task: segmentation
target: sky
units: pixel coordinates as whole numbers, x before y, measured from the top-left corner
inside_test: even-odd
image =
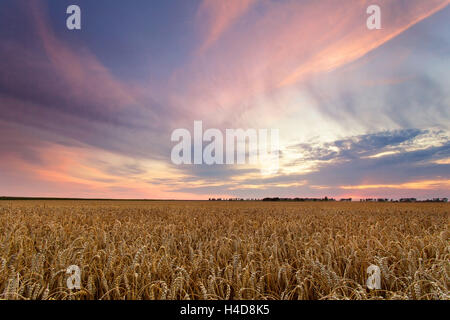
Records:
[[[382,198],[416,197],[420,199],[450,196],[450,0],[444,0],[229,0],[173,0],[169,1],[125,0],[1,0],[0,8],[0,196],[174,199],[291,197]],[[279,171],[262,176],[259,166],[248,163],[241,165],[173,164],[170,153],[175,144],[170,138],[174,129],[185,128],[192,133],[195,120],[202,121],[204,129],[279,129]],[[366,8],[373,4],[381,7],[381,30],[368,30]],[[81,8],[81,30],[67,30],[67,7],[74,4]]]

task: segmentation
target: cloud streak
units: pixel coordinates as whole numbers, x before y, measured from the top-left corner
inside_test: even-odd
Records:
[[[227,29],[231,27],[236,20],[247,12],[258,1],[256,0],[226,1],[203,0],[198,10],[198,19],[203,29],[206,29],[205,35],[205,39],[201,45],[199,50],[199,54],[204,52],[217,41],[223,33],[227,31]]]

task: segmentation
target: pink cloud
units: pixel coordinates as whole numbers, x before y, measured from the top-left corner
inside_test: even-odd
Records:
[[[111,73],[90,51],[83,47],[75,47],[63,42],[57,38],[48,22],[46,9],[35,0],[29,3],[36,27],[36,31],[42,42],[44,48],[53,67],[61,78],[64,79],[67,90],[66,94],[74,99],[86,101],[92,101],[97,104],[101,104],[104,112],[112,112],[126,108],[131,106],[135,107],[139,105],[136,94],[139,89],[128,85],[115,78]]]
[[[202,116],[215,121],[226,119],[235,119],[249,108],[262,108],[260,101],[270,101],[267,98],[285,88],[297,86],[310,77],[335,70],[360,58],[391,40],[418,23],[449,5],[449,0],[438,0],[378,1],[382,11],[382,30],[368,30],[366,24],[368,16],[366,9],[373,1],[292,1],[265,1],[259,3],[257,13],[251,10],[255,6],[243,5],[231,10],[220,11],[218,4],[208,4],[214,8],[207,11],[214,22],[206,42],[216,44],[200,57],[196,56],[190,65],[177,72],[175,86],[180,87],[180,81],[184,82],[182,96],[178,99],[184,102],[188,101],[194,116]],[[239,24],[239,28],[228,28],[237,15],[247,22]],[[281,115],[283,106],[274,106],[271,100],[272,106],[277,108],[277,115]]]
[[[213,0],[203,0],[198,11],[198,18],[204,30],[205,28],[205,39],[198,52],[201,53],[205,51],[218,40],[223,33],[241,16],[245,14],[258,0],[221,1]]]
[[[174,193],[169,185],[153,184],[147,181],[152,176],[158,176],[159,172],[149,171],[132,175],[122,175],[107,171],[113,155],[94,148],[80,145],[76,146],[67,146],[39,141],[28,135],[22,134],[14,140],[21,145],[19,149],[2,153],[2,166],[0,170],[0,177],[2,181],[0,185],[0,195],[5,196],[59,197],[122,198],[185,199],[194,199],[199,197],[188,192],[180,192]],[[172,172],[165,172],[165,178],[176,180]],[[185,184],[180,182],[180,186]]]

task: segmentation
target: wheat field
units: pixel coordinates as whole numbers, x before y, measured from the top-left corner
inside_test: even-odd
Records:
[[[286,203],[236,201],[232,202],[148,201],[87,201],[28,200],[24,201],[0,201],[0,299],[113,299],[377,299],[449,299],[450,248],[449,205],[432,203],[329,203],[322,202]],[[367,269],[372,263],[381,269],[381,290],[371,290],[366,287]],[[69,289],[67,268],[74,264],[80,268],[80,289]]]

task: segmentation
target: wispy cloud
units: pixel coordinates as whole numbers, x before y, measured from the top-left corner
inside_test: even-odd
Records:
[[[203,0],[198,11],[198,22],[205,36],[205,38],[199,49],[199,53],[203,53],[205,51],[218,40],[223,33],[227,31],[239,17],[245,14],[253,5],[257,3],[257,0],[224,1],[207,0]]]
[[[450,180],[424,180],[422,181],[417,181],[404,183],[394,184],[381,184],[367,185],[345,186],[340,186],[341,189],[359,190],[362,189],[384,189],[382,188],[391,189],[402,189],[400,190],[409,189],[416,189],[420,190],[429,189],[434,189],[438,190],[441,189],[450,188]]]
[[[295,69],[294,71],[281,81],[280,86],[294,84],[303,77],[315,72],[330,71],[361,57],[399,35],[406,30],[444,8],[450,3],[448,0],[441,1],[430,1],[425,3],[422,1],[408,1],[408,6],[404,6],[399,1],[395,3],[391,1],[379,1],[378,3],[382,9],[384,27],[378,32],[369,32],[361,22],[361,13],[370,5],[370,1],[362,1],[356,5],[352,2],[351,7],[346,8],[346,17],[335,17],[338,21],[333,32],[325,33],[331,38],[327,47],[326,45],[304,64]],[[337,14],[341,13],[340,8],[334,8]]]
[[[323,1],[288,1],[263,1],[251,6],[246,2],[232,1],[227,3],[233,10],[219,10],[220,4],[207,2],[213,9],[207,11],[218,26],[230,25],[221,21],[234,21],[233,28],[227,28],[226,35],[220,31],[221,37],[211,36],[206,39],[214,39],[214,47],[200,57],[194,55],[193,61],[176,72],[174,88],[182,87],[180,100],[186,99],[196,108],[191,108],[190,116],[197,117],[202,116],[204,120],[211,120],[213,126],[250,122],[253,117],[252,110],[261,117],[260,122],[271,122],[263,116],[269,113],[275,107],[279,111],[275,116],[272,111],[271,117],[275,122],[288,112],[288,108],[277,99],[280,93],[292,87],[296,88],[318,75],[330,72],[355,61],[385,44],[420,22],[448,6],[448,0],[417,1],[383,1],[379,2],[383,13],[383,30],[369,31],[366,26],[366,8],[373,3],[369,1],[349,2]],[[231,13],[239,12],[239,20]],[[221,27],[215,27],[219,30],[225,30]]]

